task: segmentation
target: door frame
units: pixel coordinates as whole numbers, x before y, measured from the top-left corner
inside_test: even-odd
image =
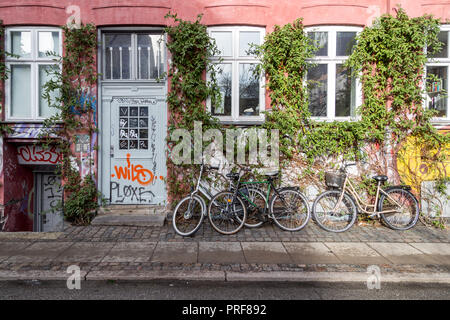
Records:
[[[104,146],[103,135],[104,128],[103,117],[103,96],[102,98],[103,85],[131,85],[146,84],[153,85],[158,84],[164,89],[163,92],[164,96],[167,97],[169,81],[166,76],[165,80],[158,83],[154,80],[135,80],[103,81],[102,77],[99,76],[97,80],[97,115],[98,131],[97,168],[97,187],[100,193],[104,195],[105,191],[110,192],[109,188],[103,188],[103,179],[105,179],[103,172],[103,162],[106,160],[104,154],[108,154],[109,146]],[[97,50],[97,72],[101,73],[103,69],[103,34],[110,32],[156,32],[160,31],[162,33],[165,27],[157,26],[116,26],[114,27],[97,27],[97,38],[99,44]],[[167,42],[167,34],[163,34],[164,44],[163,48],[165,59],[164,67],[162,72],[167,74],[169,61],[167,46],[165,45]],[[102,199],[98,199],[98,204],[102,206]],[[168,106],[166,101],[167,119],[168,121]],[[102,152],[104,147],[107,147],[106,153]],[[169,126],[167,122],[166,127]]]

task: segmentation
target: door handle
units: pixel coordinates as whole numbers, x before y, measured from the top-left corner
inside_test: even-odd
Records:
[[[110,155],[112,159],[114,156],[114,147],[112,144],[110,147]]]

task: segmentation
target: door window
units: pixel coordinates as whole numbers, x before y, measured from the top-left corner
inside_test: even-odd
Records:
[[[141,33],[105,33],[103,39],[103,80],[155,80],[161,77],[163,73],[164,57],[163,37],[161,34]]]

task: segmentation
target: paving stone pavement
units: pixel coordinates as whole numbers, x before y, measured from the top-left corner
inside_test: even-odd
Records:
[[[206,221],[195,236],[184,238],[175,234],[170,223],[162,227],[129,227],[107,226],[67,227],[59,236],[23,238],[3,234],[0,238],[0,280],[23,276],[35,278],[56,277],[67,277],[66,268],[74,264],[80,267],[86,280],[108,277],[171,277],[171,272],[178,273],[178,277],[197,278],[205,277],[222,278],[232,273],[262,273],[293,272],[297,274],[304,272],[353,272],[366,273],[369,265],[378,265],[382,272],[403,274],[424,273],[445,276],[445,281],[450,282],[450,231],[418,225],[409,231],[395,231],[382,226],[368,225],[355,225],[345,233],[335,234],[322,230],[312,222],[304,229],[298,232],[285,232],[270,224],[258,229],[243,229],[237,235],[228,236],[217,234]]]
[[[275,242],[279,241],[288,242],[399,242],[407,243],[411,242],[420,243],[450,243],[450,228],[442,230],[437,228],[418,225],[408,231],[396,231],[383,226],[373,225],[355,225],[345,233],[334,233],[323,230],[311,221],[304,229],[297,232],[286,232],[271,224],[267,224],[259,228],[254,229],[246,228],[233,235],[228,236],[220,234],[213,230],[208,221],[204,221],[202,226],[193,237],[182,237],[176,234],[169,222],[162,227],[136,227],[114,226],[93,226],[81,227],[69,226],[59,238],[50,241],[66,241],[70,240],[85,241],[100,241],[113,242],[117,241],[124,242],[128,241],[132,242],[144,240],[149,241],[174,242],[212,242],[216,241],[223,242]]]

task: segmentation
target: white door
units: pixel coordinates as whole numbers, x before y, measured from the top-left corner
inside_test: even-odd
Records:
[[[101,178],[102,192],[112,205],[153,205],[164,204],[167,198],[166,191],[166,148],[167,126],[166,81],[160,79],[164,72],[165,50],[164,42],[160,32],[126,32],[119,32],[115,30],[111,32],[104,32],[102,36],[102,62],[101,103],[99,111],[101,115],[101,133],[99,146],[101,151]]]
[[[158,97],[114,97],[110,105],[111,116],[110,167],[109,173],[110,183],[110,198],[111,204],[135,204],[139,205],[160,204],[165,200],[165,186],[166,164],[165,158],[166,132],[166,105],[164,96]]]

